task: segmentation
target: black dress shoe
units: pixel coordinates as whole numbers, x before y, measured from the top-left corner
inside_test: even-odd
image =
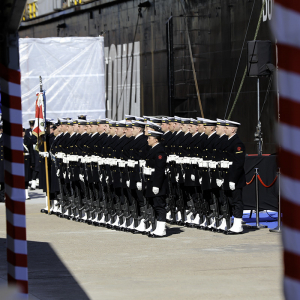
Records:
[[[143,232],[136,230],[135,230],[131,233],[134,234],[143,234]]]
[[[217,229],[217,231],[215,232],[219,233],[223,233],[225,231],[221,229]]]
[[[228,230],[230,231],[228,231],[224,234],[229,235],[236,235],[243,234],[243,232],[235,232]]]
[[[212,227],[208,229],[212,232],[216,232],[218,230],[214,227]]]

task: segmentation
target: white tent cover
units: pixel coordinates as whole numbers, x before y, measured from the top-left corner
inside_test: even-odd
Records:
[[[105,70],[104,41],[104,37],[66,37],[64,38],[55,37],[51,38],[25,38],[19,39],[22,102],[23,120],[23,125],[26,129],[29,125],[27,120],[35,117],[35,107],[36,93],[39,92],[39,76],[42,76],[43,85],[46,95],[46,117],[56,119],[60,117],[67,117],[76,118],[80,114],[87,114],[88,119],[97,118],[105,118]]]

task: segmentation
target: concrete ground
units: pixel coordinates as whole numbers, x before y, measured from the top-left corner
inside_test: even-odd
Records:
[[[143,300],[162,299],[229,299],[233,300],[260,299],[283,299],[282,290],[282,257],[281,234],[271,233],[267,228],[255,231],[245,230],[244,235],[230,236],[171,225],[165,239],[151,239],[145,236],[115,231],[66,220],[40,213],[40,209],[44,207],[45,202],[40,191],[30,192],[32,199],[26,202],[27,220],[29,291],[33,299],[139,299]],[[5,205],[0,203],[0,282],[6,280],[6,244]]]

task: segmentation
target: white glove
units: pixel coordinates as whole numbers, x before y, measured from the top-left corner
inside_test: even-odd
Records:
[[[130,185],[130,180],[128,180],[127,182],[126,180],[126,184],[129,189]]]
[[[84,182],[84,175],[80,174],[79,173],[79,177],[80,181]]]
[[[179,173],[178,172],[175,178],[177,183],[178,181],[179,183]]]
[[[69,171],[68,176],[69,180],[71,177],[71,173]]]
[[[63,173],[63,178],[66,179],[66,172]]]
[[[60,175],[60,169],[58,169],[56,173],[57,177],[61,176]]]
[[[138,190],[141,191],[142,189],[142,182],[137,182],[136,185]]]
[[[183,174],[183,178],[185,181],[185,174]]]
[[[159,192],[159,188],[155,187],[154,188],[153,186],[152,191],[156,196]]]
[[[139,163],[140,167],[145,167],[146,165],[146,161],[144,160],[139,160]]]
[[[195,175],[193,173],[191,176],[191,180],[194,181],[195,181]]]
[[[165,174],[166,176],[169,172],[170,174],[170,172],[169,168],[166,168],[165,170]]]
[[[202,176],[199,180],[199,183],[202,184]]]
[[[235,190],[235,183],[233,182],[229,182],[229,187],[231,190]]]
[[[224,180],[220,179],[216,179],[216,185],[217,183],[218,187],[221,187],[223,184]]]
[[[99,178],[100,180],[101,181],[102,181],[103,175],[101,174]]]
[[[48,152],[44,152],[44,157],[46,158],[47,157],[48,158],[49,157],[49,153]]]
[[[109,184],[109,176],[106,176],[106,183]]]

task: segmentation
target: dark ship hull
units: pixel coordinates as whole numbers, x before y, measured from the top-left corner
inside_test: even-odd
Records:
[[[246,43],[228,106],[228,102],[249,20],[250,20],[246,41],[253,40],[261,11],[262,1],[256,1],[251,15],[254,0],[165,0],[161,1],[149,0],[150,7],[138,7],[140,1],[130,1],[95,1],[72,10],[68,10],[35,19],[21,24],[19,32],[20,37],[41,38],[55,36],[93,36],[104,35],[107,58],[106,80],[108,104],[108,117],[122,118],[124,113],[139,113],[143,115],[167,115],[174,114],[184,117],[201,117],[192,69],[186,29],[188,29],[196,75],[205,118],[224,118],[227,105],[227,117],[239,87],[246,65]],[[254,140],[254,134],[257,123],[257,79],[246,77],[237,103],[234,109],[231,119],[242,123],[239,134],[246,145],[247,153],[256,153],[256,144]],[[274,127],[278,117],[276,101],[277,97],[276,86],[273,84],[264,105],[261,118],[264,140],[263,153],[274,153],[276,149]],[[275,44],[269,26],[272,15],[272,0],[267,0],[267,6],[263,13],[263,17],[257,37],[258,40],[272,40],[275,56]],[[123,89],[115,95],[112,87],[116,87],[113,78],[114,68],[122,68],[126,75],[126,85],[122,79]],[[262,108],[270,79],[264,76],[260,81],[260,97]],[[171,98],[169,86],[170,78],[168,57],[171,50],[173,55],[173,88]],[[171,37],[167,36],[166,23],[172,16],[173,28],[172,35],[173,45],[172,49],[168,49]],[[125,56],[128,64],[121,64]],[[276,76],[272,81],[276,84]],[[119,58],[120,64],[115,63]],[[111,57],[112,51],[115,59]]]

